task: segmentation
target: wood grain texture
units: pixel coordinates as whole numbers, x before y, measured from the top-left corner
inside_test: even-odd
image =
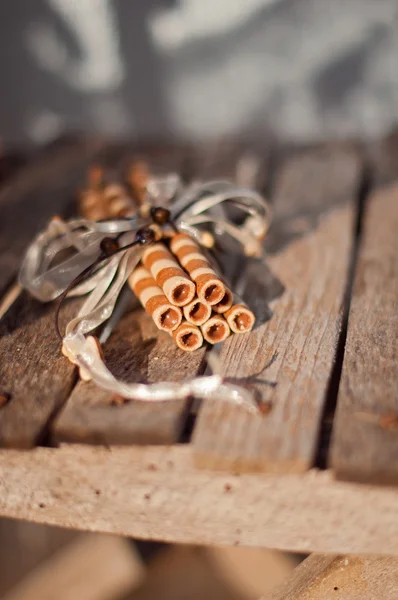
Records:
[[[383,600],[393,600],[397,599],[398,579],[398,558],[385,557],[331,556],[316,554],[312,554],[296,568],[292,577],[282,586],[269,595],[264,596],[264,600],[374,600],[383,598]]]
[[[235,475],[198,469],[194,466],[191,445],[179,445],[168,447],[139,446],[112,448],[72,445],[57,449],[39,448],[26,452],[12,450],[0,451],[0,515],[85,530],[108,532],[139,538],[208,545],[245,545],[304,552],[398,555],[398,522],[397,518],[398,490],[392,488],[336,482],[328,472],[310,472],[306,474],[272,475],[245,474]]]
[[[100,444],[154,443],[163,444],[171,443],[179,439],[189,405],[184,399],[171,402],[150,404],[131,401],[127,403],[98,388],[91,382],[79,382],[53,425],[53,441],[82,442]],[[178,349],[169,335],[158,330],[149,316],[139,308],[123,318],[104,347],[105,361],[113,373],[118,377],[130,382],[142,382],[177,381],[196,375],[201,369],[204,361],[205,349],[200,350],[192,355]]]
[[[361,162],[355,150],[337,147],[300,154],[287,159],[276,178],[274,198],[275,221],[268,245],[271,253],[264,268],[257,263],[257,278],[253,277],[246,284],[247,301],[257,314],[259,326],[249,335],[233,336],[225,342],[221,353],[222,373],[227,377],[252,387],[267,410],[257,416],[248,413],[244,408],[219,401],[204,401],[195,429],[193,441],[198,465],[213,468],[231,468],[235,470],[304,471],[311,466],[316,448],[320,422],[341,324],[341,313],[352,246],[354,203],[361,174]],[[267,270],[271,273],[270,283],[264,285],[262,293],[257,289],[259,277]],[[269,310],[264,304],[264,299],[269,300],[273,315],[269,321]]]
[[[51,217],[64,211],[74,200],[78,183],[82,180],[84,172],[89,162],[103,148],[104,143],[100,141],[79,141],[66,148],[62,146],[50,152],[45,152],[21,170],[4,185],[0,193],[0,295],[11,282],[18,270],[23,253],[35,234],[43,228]]]
[[[398,345],[398,258],[398,186],[395,184],[372,194],[367,207],[353,290],[343,368],[333,435],[331,463],[337,478],[383,483],[398,483]]]
[[[42,440],[47,433],[48,420],[54,416],[68,397],[76,381],[74,369],[60,353],[60,346],[55,334],[53,323],[54,305],[41,306],[23,294],[8,310],[0,326],[0,391],[11,395],[11,401],[0,410],[0,446],[29,447]],[[84,182],[87,165],[94,159],[107,167],[109,173],[122,177],[124,169],[133,157],[147,158],[156,173],[167,173],[173,168],[179,169],[185,159],[185,148],[175,146],[143,146],[120,144],[108,144],[102,142],[59,150],[45,154],[42,161],[36,161],[35,169],[29,170],[0,196],[0,211],[1,225],[0,240],[2,252],[0,259],[8,265],[6,272],[12,274],[18,266],[22,251],[36,231],[44,226],[49,217],[68,208],[70,212],[78,189]],[[174,436],[183,414],[183,407],[179,405],[175,412],[174,425],[171,424],[171,405],[165,408],[164,427],[158,438],[165,442],[165,431],[173,429]],[[91,431],[90,441],[96,440],[104,443],[100,426]],[[62,320],[75,313],[76,304],[72,302],[67,305]],[[196,368],[202,359],[198,357],[184,364]],[[97,410],[95,419],[101,414],[107,421],[109,414]],[[153,410],[153,425],[159,421],[159,415]],[[141,360],[145,361],[148,344],[142,350]],[[140,413],[142,424],[147,417],[145,411]],[[78,419],[75,429],[81,429],[83,423]],[[123,370],[127,364],[119,353]],[[91,386],[92,395],[96,397],[99,392]],[[180,360],[175,369],[184,369]],[[23,234],[18,235],[19,228],[23,228]],[[86,397],[91,387],[87,386]],[[134,422],[134,415],[128,414]],[[122,350],[126,349],[126,339]]]
[[[53,436],[54,441],[82,442],[94,444],[118,444],[141,443],[166,444],[175,442],[179,439],[189,411],[190,400],[151,404],[132,401],[127,403],[90,383],[79,382],[61,413],[54,423]],[[201,349],[192,356],[177,349],[171,337],[163,332],[158,331],[151,319],[140,307],[131,314],[125,316],[104,346],[105,359],[113,373],[119,378],[132,382],[143,382],[176,381],[196,376],[204,367],[205,348]],[[172,171],[182,174],[185,170],[185,162],[190,161],[190,152],[184,147],[142,147],[132,154],[127,153],[115,164],[120,170],[131,158],[138,157],[148,161],[152,172],[159,174],[166,174]],[[196,173],[200,174],[200,168],[196,167]]]
[[[190,401],[185,401],[151,404],[133,402],[116,404],[111,394],[101,391],[92,384],[79,382],[54,425],[53,436],[54,441],[81,442],[103,444],[123,444],[136,443],[167,444],[175,442],[179,439],[189,411]],[[157,331],[149,317],[140,309],[125,317],[104,347],[105,355],[111,369],[117,376],[126,380],[146,382],[176,381],[196,376],[204,370],[205,347],[191,355],[178,350],[169,335]],[[240,159],[246,156],[244,147],[227,143],[187,149],[182,147],[174,150],[174,155],[166,152],[168,171],[172,168],[192,179],[205,179],[217,176],[235,178]],[[141,156],[148,159],[155,172],[159,169],[158,165],[165,166],[165,158],[162,152],[155,153],[142,149]],[[265,159],[261,156],[254,161],[255,173],[261,172]],[[253,167],[249,176],[253,176]]]
[[[60,355],[60,343],[56,336],[53,320],[54,316],[54,305],[43,305],[31,299],[26,293],[22,293],[8,308],[0,322],[0,392],[10,396],[10,401],[0,409],[0,446],[29,448],[41,440],[46,433],[46,423],[65,400],[74,385],[75,377],[74,368]],[[82,180],[87,164],[105,147],[101,141],[83,142],[72,143],[67,149],[63,145],[51,152],[44,152],[43,156],[21,171],[0,194],[0,290],[4,288],[17,271],[23,252],[35,233],[45,226],[51,216],[69,209],[73,201],[78,183]],[[63,311],[62,320],[72,315],[78,304],[74,301]]]
[[[0,446],[26,448],[31,447],[42,440],[46,432],[47,422],[66,399],[76,380],[75,368],[61,353],[61,344],[56,334],[54,324],[54,304],[41,304],[30,297],[23,291],[0,321],[0,393],[9,395],[10,401],[0,408]],[[61,323],[71,318],[75,313],[81,301],[75,300],[67,304],[61,313]]]

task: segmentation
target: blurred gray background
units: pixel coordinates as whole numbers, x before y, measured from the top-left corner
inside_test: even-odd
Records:
[[[398,0],[3,0],[0,4],[2,91],[0,98],[0,136],[7,141],[45,143],[68,131],[93,131],[117,136],[166,137],[172,135],[185,139],[203,139],[223,135],[259,136],[270,130],[283,140],[305,141],[353,136],[372,137],[385,133],[396,123],[398,114]]]

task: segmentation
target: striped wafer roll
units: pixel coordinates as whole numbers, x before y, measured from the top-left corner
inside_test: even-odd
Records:
[[[211,344],[215,344],[224,341],[230,334],[230,329],[228,324],[226,320],[220,315],[214,315],[205,323],[201,327],[204,339]]]
[[[171,332],[175,330],[181,324],[182,318],[182,314],[181,309],[173,305],[168,301],[161,288],[157,285],[150,272],[142,266],[138,266],[129,277],[128,281],[131,288],[140,301],[146,311],[152,318],[159,329]]]
[[[251,330],[254,325],[255,321],[255,317],[252,311],[246,306],[242,304],[236,304],[231,307],[224,315],[233,333],[245,333]]]
[[[194,283],[180,266],[176,260],[163,243],[157,243],[148,247],[144,252],[142,257],[142,261],[144,265],[150,272],[170,302],[177,306],[184,306],[191,302],[195,296],[196,289]]]
[[[183,312],[185,319],[189,322],[199,326],[205,323],[211,316],[211,306],[195,297],[189,304],[183,307]]]
[[[124,187],[115,183],[114,184],[110,184],[105,187],[103,192],[106,209],[109,217],[118,217],[127,216],[133,213],[135,209],[135,206],[133,201],[128,195]]]
[[[107,214],[102,192],[96,189],[87,189],[82,192],[79,199],[79,212],[82,217],[90,220],[94,221],[106,218]]]
[[[202,346],[203,342],[203,337],[201,332],[199,328],[192,324],[188,323],[185,320],[176,330],[172,332],[172,336],[176,344],[180,349],[188,352],[192,352],[198,349]]]
[[[214,305],[221,301],[225,293],[225,287],[222,281],[212,268],[197,244],[190,236],[184,233],[180,233],[172,237],[170,245],[171,250],[177,257],[181,265],[189,274],[192,280],[196,283],[197,293],[198,298],[204,301],[211,305]]]
[[[130,166],[128,170],[127,177],[127,181],[132,191],[134,197],[139,204],[144,203],[146,198],[147,192],[147,185],[150,177],[150,173],[148,164],[144,161],[139,159],[133,161]]]
[[[213,311],[216,313],[221,314],[226,312],[232,307],[233,303],[233,294],[229,288],[225,287],[225,292],[224,296],[221,301],[217,304],[212,306]]]

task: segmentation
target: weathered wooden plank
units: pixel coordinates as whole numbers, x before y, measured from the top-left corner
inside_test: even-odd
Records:
[[[352,244],[354,204],[361,174],[361,161],[355,149],[332,147],[300,154],[287,159],[282,166],[276,179],[274,198],[275,221],[268,245],[271,253],[264,268],[257,264],[254,277],[268,277],[262,296],[256,291],[257,281],[249,276],[246,289],[249,301],[260,304],[263,314],[259,318],[259,325],[250,335],[233,336],[226,341],[221,353],[222,371],[225,376],[240,379],[246,384],[251,384],[261,397],[265,414],[253,415],[241,407],[210,401],[204,402],[194,432],[194,444],[198,465],[213,468],[253,469],[273,471],[303,471],[310,467],[314,459],[320,422],[341,324],[341,314]],[[261,323],[269,317],[264,306],[264,294],[271,305],[273,316],[267,323]],[[270,386],[264,379],[274,383]]]
[[[137,402],[121,403],[115,406],[115,401],[111,394],[98,390],[93,384],[80,382],[77,386],[54,424],[53,439],[58,441],[116,444],[141,443],[166,444],[179,440],[187,416],[190,403],[185,400],[151,405]],[[176,381],[195,376],[204,368],[205,347],[193,355],[179,351],[167,334],[158,332],[151,321],[141,309],[123,319],[105,346],[105,357],[109,359],[109,366],[120,377],[129,381]],[[227,143],[186,150],[175,156],[174,168],[169,157],[168,169],[173,168],[178,172],[186,171],[186,175],[193,179],[217,177],[235,177],[239,160],[246,155],[243,147]],[[265,162],[262,156],[255,163],[255,168],[261,171]],[[158,159],[149,154],[150,162],[155,162],[155,171]]]
[[[82,442],[98,444],[158,443],[163,444],[171,443],[179,439],[189,408],[189,401],[183,400],[172,402],[153,404],[134,402],[125,403],[108,392],[100,390],[92,383],[79,382],[54,424],[52,437],[54,441]],[[171,337],[157,330],[152,321],[140,307],[135,312],[124,317],[104,346],[105,357],[111,369],[118,377],[130,382],[179,380],[197,375],[204,366],[205,347],[192,356],[177,349]],[[185,147],[161,148],[143,147],[135,155],[148,161],[153,172],[161,174],[173,171],[180,173],[185,170],[185,162],[189,160],[189,153]],[[128,154],[119,162],[128,162]]]
[[[61,344],[56,334],[53,321],[55,309],[53,305],[44,305],[32,299],[24,291],[16,300],[0,322],[0,394],[9,398],[8,402],[0,408],[0,446],[25,448],[30,447],[41,441],[46,432],[46,423],[65,400],[75,383],[76,375],[73,365],[63,357],[60,351]],[[68,304],[62,312],[61,321],[72,318],[79,301],[75,300]]]
[[[11,282],[17,271],[24,251],[34,235],[44,227],[52,216],[64,211],[68,203],[71,204],[74,200],[78,183],[82,181],[87,164],[96,153],[105,145],[101,141],[81,141],[71,145],[66,149],[62,146],[54,150],[50,155],[45,151],[42,157],[35,159],[18,173],[18,177],[12,177],[4,186],[0,192],[0,295]]]
[[[371,142],[366,148],[369,166],[370,175],[373,183],[377,185],[382,185],[389,184],[396,181],[398,176],[398,130],[396,129],[384,138]]]
[[[398,419],[398,265],[397,259],[398,249],[398,186],[394,184],[372,194],[367,207],[353,290],[343,368],[333,435],[331,464],[338,478],[383,483],[398,483],[398,439],[397,435]]]
[[[395,600],[397,596],[398,578],[398,559],[386,557],[331,556],[318,554],[312,554],[297,567],[292,576],[286,583],[269,595],[265,596],[264,600],[374,600],[380,598],[387,600]]]
[[[42,307],[24,294],[8,310],[2,322],[0,333],[0,353],[7,360],[0,360],[0,390],[12,398],[0,413],[0,445],[6,446],[29,447],[40,441],[47,432],[48,420],[56,414],[69,395],[75,383],[75,370],[60,353],[60,346],[55,334],[53,323],[54,305]],[[0,211],[6,218],[1,238],[3,246],[2,261],[8,256],[16,269],[23,248],[30,240],[32,233],[41,226],[55,212],[59,212],[76,197],[76,191],[84,180],[87,165],[94,157],[93,149],[90,145],[91,150],[85,152],[67,149],[53,161],[49,155],[39,166],[39,179],[36,170],[16,182],[16,191],[12,186],[7,195],[0,196]],[[95,145],[97,160],[122,175],[123,169],[133,157],[140,156],[149,160],[155,171],[165,172],[182,165],[186,153],[184,147],[168,146],[155,146],[111,145],[102,143]],[[199,355],[194,361],[185,358],[185,367],[179,362],[176,368],[180,373],[190,365],[196,370],[202,359]],[[65,308],[63,319],[74,314],[76,303],[72,301]],[[171,405],[165,409],[165,428],[171,430]],[[19,240],[14,220],[19,221],[24,233]],[[175,431],[182,418],[183,406],[175,417]],[[104,439],[97,431],[90,436],[103,443]],[[119,356],[125,351],[127,340],[120,337],[122,347]],[[142,347],[141,361],[145,360],[148,345]],[[153,413],[153,423],[160,421],[155,409]],[[108,420],[108,411],[103,417],[103,424]],[[99,391],[91,388],[95,396]],[[78,418],[77,428],[82,427]],[[164,442],[164,435],[158,435]],[[143,412],[140,417],[145,421]],[[12,240],[12,233],[17,241]],[[96,413],[97,418],[101,411]]]
[[[73,367],[62,359],[53,323],[54,307],[40,304],[23,293],[7,309],[0,322],[0,393],[10,400],[0,409],[0,446],[30,447],[43,438],[47,421],[61,404],[74,385],[75,376]],[[80,142],[65,148],[54,149],[50,156],[46,153],[20,172],[19,178],[13,178],[0,194],[0,289],[5,286],[16,273],[23,251],[35,233],[55,214],[64,211],[73,201],[78,182],[82,179],[85,168],[94,155],[102,149],[104,144],[100,142]],[[66,318],[76,306],[76,300],[64,310],[62,317]]]
[[[116,399],[90,382],[79,382],[53,425],[53,441],[83,442],[98,444],[152,443],[165,444],[170,443],[179,439],[189,406],[185,400],[154,404],[134,402],[123,403],[122,399]],[[158,331],[150,317],[139,308],[124,317],[109,340],[104,346],[105,359],[109,367],[115,375],[130,382],[138,382],[177,381],[196,374],[201,369],[204,359],[204,350],[191,355],[180,351],[167,333]]]
[[[58,449],[39,448],[26,452],[10,450],[0,452],[0,515],[85,530],[109,532],[139,538],[208,545],[244,545],[304,552],[398,555],[398,522],[397,517],[398,489],[334,481],[330,472],[314,471],[305,474],[273,475],[243,474],[239,476],[195,468],[190,444],[180,444],[169,447],[135,446],[109,449],[97,446],[64,446]]]

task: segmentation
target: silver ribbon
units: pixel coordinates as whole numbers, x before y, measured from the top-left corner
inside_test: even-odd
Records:
[[[164,382],[153,384],[129,384],[115,378],[102,360],[97,338],[89,334],[111,317],[122,287],[140,259],[142,250],[135,246],[119,253],[105,261],[84,281],[72,289],[68,296],[88,295],[77,315],[67,324],[62,350],[72,363],[78,367],[82,379],[91,380],[103,389],[126,398],[144,402],[164,402],[190,397],[214,397],[240,404],[251,410],[257,410],[253,396],[247,389],[224,383],[220,375],[202,376],[181,382]],[[270,210],[266,201],[255,191],[235,187],[226,181],[215,181],[194,185],[182,191],[180,179],[174,174],[162,179],[152,179],[148,186],[148,200],[155,205],[169,205],[173,219],[178,227],[200,240],[202,232],[211,228],[213,235],[225,234],[234,238],[242,247],[245,254],[262,256],[262,240],[266,234],[270,219]],[[20,270],[19,280],[21,285],[40,301],[47,302],[57,298],[78,275],[98,258],[101,252],[100,243],[106,237],[118,234],[121,247],[131,242],[137,230],[149,222],[138,217],[127,219],[117,219],[104,222],[93,222],[81,219],[66,221],[56,218],[51,221],[46,230],[38,235],[27,251]],[[233,222],[228,213],[229,206],[243,215],[238,224]],[[67,255],[63,260],[56,262],[57,256]]]

